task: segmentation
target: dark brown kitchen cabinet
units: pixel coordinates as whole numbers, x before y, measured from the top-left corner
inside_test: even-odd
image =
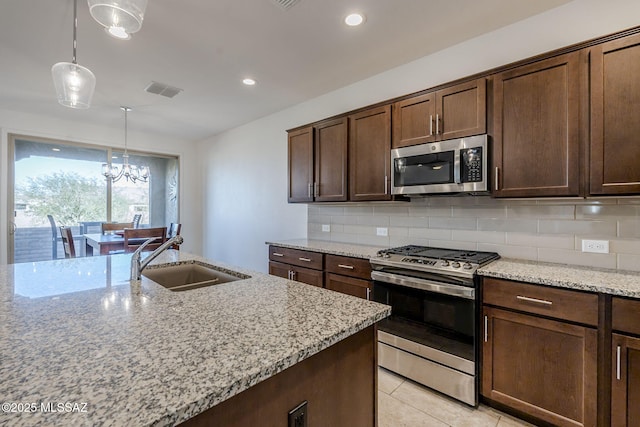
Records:
[[[595,426],[597,421],[597,328],[598,310],[597,295],[495,279],[483,279],[483,302],[484,327],[482,349],[482,375],[481,394],[488,399],[557,426]],[[574,323],[583,320],[585,325]]]
[[[288,137],[288,202],[309,202],[313,201],[313,195],[312,190],[314,175],[314,150],[313,139],[314,131],[312,126],[289,132]]]
[[[301,282],[320,287],[324,286],[323,260],[324,256],[322,253],[307,251],[297,249],[280,247],[271,245],[269,248],[269,274]]]
[[[486,132],[486,78],[475,80],[396,102],[393,106],[393,136],[392,147],[396,148],[418,144],[482,134]]]
[[[640,193],[640,103],[640,35],[634,35],[598,45],[591,49],[591,134],[590,157],[590,185],[589,192],[594,195],[616,195]]]
[[[347,183],[348,149],[348,119],[344,117],[339,119],[326,121],[314,126],[316,134],[314,157],[314,164],[315,168],[313,192],[315,201],[346,201],[348,197]]]
[[[637,336],[640,332],[640,301],[615,297],[612,300],[612,348],[611,373],[612,380],[611,395],[611,426],[640,426],[640,340]]]
[[[371,109],[349,116],[349,201],[391,200],[390,182],[391,117],[391,106],[388,105]]]
[[[492,128],[494,177],[492,196],[500,197],[578,196],[581,192],[581,140],[586,134],[583,129],[586,123],[582,116],[588,93],[586,55],[584,51],[577,51],[508,70],[493,76],[493,124]]]
[[[371,272],[371,266],[369,260],[357,258],[327,254],[325,257],[325,269],[326,273],[325,282],[325,287],[328,289],[355,296],[369,300],[372,289]]]

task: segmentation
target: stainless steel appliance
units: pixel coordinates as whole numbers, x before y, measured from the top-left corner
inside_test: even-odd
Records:
[[[489,252],[467,251],[409,245],[380,251],[372,260],[373,300],[392,306],[392,315],[378,323],[378,365],[474,406],[478,405],[478,312],[479,308],[476,271],[479,267],[499,258],[497,253]]]
[[[482,193],[488,191],[488,164],[487,135],[479,135],[470,137],[417,145],[395,149],[391,150],[392,188],[392,194],[414,195],[421,194],[448,193]]]

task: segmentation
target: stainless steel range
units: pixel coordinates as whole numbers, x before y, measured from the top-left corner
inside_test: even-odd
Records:
[[[374,301],[392,305],[392,315],[378,324],[378,365],[474,406],[478,405],[478,312],[479,308],[476,269],[500,257],[497,253],[446,249],[411,245],[379,251],[376,257],[371,259]]]

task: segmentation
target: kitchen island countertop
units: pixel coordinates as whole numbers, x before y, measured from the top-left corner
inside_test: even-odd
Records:
[[[0,395],[4,404],[0,416],[0,425],[22,426],[81,425],[175,425],[204,411],[373,324],[389,315],[390,307],[299,283],[210,261],[179,251],[167,251],[154,261],[155,265],[200,261],[251,276],[247,279],[183,292],[172,292],[146,278],[132,282],[128,281],[130,255],[116,255],[0,266]]]

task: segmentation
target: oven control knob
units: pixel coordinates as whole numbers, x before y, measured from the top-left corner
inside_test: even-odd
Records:
[[[470,263],[466,262],[463,264],[463,268],[468,270],[472,269],[472,265]]]
[[[440,264],[441,266],[445,267],[449,266],[449,262],[446,260],[442,260]]]
[[[460,268],[460,263],[455,261],[451,263],[451,266],[454,268]]]

